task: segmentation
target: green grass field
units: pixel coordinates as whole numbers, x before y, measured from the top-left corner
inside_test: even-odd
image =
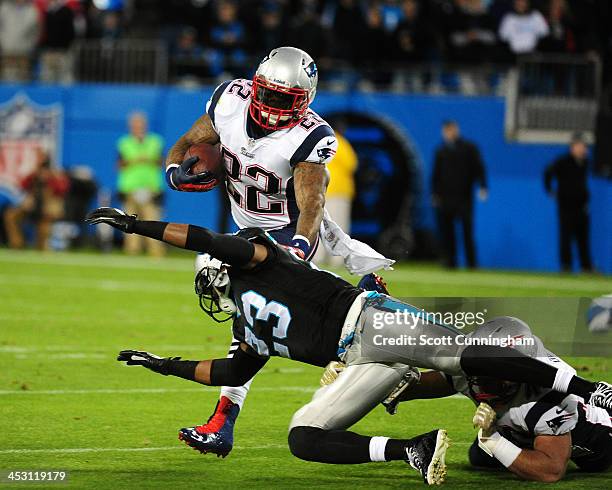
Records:
[[[0,249],[0,470],[69,470],[69,486],[77,488],[288,488],[394,488],[423,485],[417,474],[402,463],[336,466],[303,462],[292,457],[286,445],[287,426],[294,411],[307,402],[318,385],[320,369],[281,359],[272,359],[256,379],[237,425],[235,448],[226,460],[198,454],[177,441],[177,428],[204,422],[214,406],[218,391],[171,377],[165,378],[139,368],[126,368],[113,360],[121,348],[141,348],[163,355],[179,355],[190,359],[224,356],[230,336],[229,327],[212,324],[199,310],[193,292],[191,255],[179,255],[160,261],[114,255],[17,253]],[[488,272],[449,272],[430,266],[403,266],[385,276],[395,296],[461,296],[590,297],[612,292],[611,278]],[[446,427],[453,441],[448,460],[448,484],[454,488],[490,487],[511,488],[527,485],[507,473],[475,473],[468,469],[466,451],[475,434],[470,422],[474,408],[469,401],[456,397],[435,401],[416,401],[403,405],[393,418],[378,407],[354,429],[367,434],[409,437],[436,427]],[[612,358],[569,358],[587,378],[612,380]],[[610,475],[581,475],[571,468],[561,488],[610,488]],[[609,344],[612,334],[605,334],[600,340]]]

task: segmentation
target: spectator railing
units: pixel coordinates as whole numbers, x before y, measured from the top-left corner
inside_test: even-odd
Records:
[[[358,69],[346,61],[324,58],[319,61],[320,88],[338,92],[363,91],[389,91],[397,93],[408,93],[482,95],[504,94],[508,67],[504,65],[485,64],[474,66],[439,63],[363,63]],[[82,82],[123,83],[177,83],[203,85],[216,85],[220,80],[210,75],[206,58],[202,56],[195,58],[171,57],[164,42],[156,40],[123,39],[119,40],[81,40],[74,44],[74,79]],[[259,61],[259,57],[252,57],[244,66],[255,67]],[[236,73],[232,76],[251,76],[247,67],[244,73]],[[224,77],[233,75],[224,73]]]
[[[125,40],[83,40],[74,44],[74,60],[75,80],[87,82],[144,83],[166,83],[168,78],[168,56],[166,46],[161,41],[147,40],[123,39]]]
[[[541,53],[520,57],[516,67],[509,75],[505,127],[507,139],[525,142],[553,142],[566,143],[574,132],[582,132],[587,139],[592,140],[601,91],[601,63],[599,57],[592,55],[545,54]]]

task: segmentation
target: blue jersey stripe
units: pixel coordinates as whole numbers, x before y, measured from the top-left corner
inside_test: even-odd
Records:
[[[221,96],[225,90],[232,80],[227,80],[229,81],[224,82],[217,87],[212,95],[210,104],[208,108],[208,114],[214,126],[215,121],[215,117],[214,112],[217,104]]]
[[[326,124],[324,124],[314,129],[312,133],[308,135],[294,153],[290,160],[290,165],[293,167],[298,163],[306,160],[317,144],[323,137],[331,137],[335,139],[335,135],[331,127]]]

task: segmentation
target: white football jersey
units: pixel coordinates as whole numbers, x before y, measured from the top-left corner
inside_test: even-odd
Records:
[[[612,434],[612,423],[611,416],[606,410],[586,404],[582,398],[572,394],[564,394],[545,388],[522,384],[518,392],[503,410],[496,410],[498,416],[497,425],[501,433],[512,440],[521,447],[531,447],[534,437],[541,435],[562,435],[573,431],[581,424],[594,424],[610,428]],[[557,356],[546,349],[539,338],[535,337],[538,348],[538,354],[537,358],[541,361],[572,373],[577,373],[574,369]],[[572,434],[573,444],[572,457],[577,457],[588,451],[589,444],[588,435],[593,431],[581,430],[579,434]],[[467,380],[464,376],[446,376],[456,390],[471,399],[478,405],[469,390]]]
[[[219,137],[226,173],[226,185],[230,200],[233,219],[240,228],[260,227],[266,230],[273,230],[296,224],[299,213],[293,185],[293,169],[298,162],[311,162],[324,165],[331,160],[337,150],[337,141],[331,127],[313,111],[309,110],[301,122],[293,128],[278,130],[258,138],[250,137],[247,127],[252,81],[244,79],[226,81],[218,86],[206,106],[206,110]]]

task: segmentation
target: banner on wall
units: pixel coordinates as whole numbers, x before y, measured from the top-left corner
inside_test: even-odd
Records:
[[[10,196],[20,194],[20,182],[30,173],[34,170],[40,151],[44,152],[48,155],[52,165],[57,166],[61,164],[61,144],[63,117],[63,113],[61,104],[40,105],[33,102],[24,94],[19,93],[8,101],[0,105],[0,193]]]

